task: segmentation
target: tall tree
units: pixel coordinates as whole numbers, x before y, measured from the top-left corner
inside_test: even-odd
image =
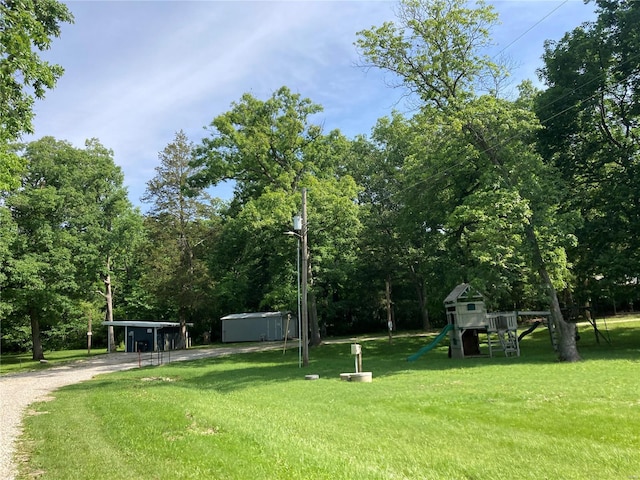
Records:
[[[47,89],[53,88],[57,80],[63,73],[62,67],[42,60],[38,53],[50,48],[52,39],[60,35],[60,24],[73,21],[73,16],[65,5],[55,0],[1,0],[0,5],[0,191],[19,185],[19,174],[24,165],[21,157],[9,148],[9,143],[19,138],[21,133],[32,133],[33,106],[35,98],[43,98]]]
[[[207,185],[231,179],[235,182],[234,197],[225,213],[224,231],[221,236],[221,247],[230,248],[220,257],[227,266],[220,285],[228,288],[225,298],[229,299],[241,289],[245,298],[240,308],[292,308],[295,304],[295,295],[290,276],[295,257],[289,254],[292,245],[283,239],[282,231],[291,229],[291,217],[300,211],[302,186],[309,189],[309,234],[311,279],[310,300],[311,340],[319,344],[320,338],[314,299],[320,294],[321,316],[327,312],[325,301],[342,280],[338,276],[330,279],[325,268],[328,264],[341,265],[338,259],[350,256],[348,246],[359,226],[355,207],[356,185],[352,178],[344,174],[344,156],[350,153],[350,143],[337,131],[324,134],[320,126],[312,123],[310,118],[322,110],[320,106],[283,86],[265,101],[246,94],[233,104],[231,110],[215,118],[211,124],[212,133],[196,150],[196,163],[204,167],[199,179]]]
[[[85,269],[84,275],[89,279],[94,278],[101,284],[102,289],[97,290],[104,299],[105,305],[105,321],[113,321],[114,304],[113,281],[112,276],[136,244],[136,239],[141,230],[133,220],[141,215],[133,208],[127,197],[127,190],[123,185],[124,177],[120,168],[116,166],[113,160],[113,152],[103,146],[94,138],[86,142],[83,155],[85,159],[82,175],[81,196],[75,204],[83,207],[76,209],[74,221],[82,225],[83,233],[87,247],[83,254]],[[113,350],[116,346],[113,326],[108,326],[109,344]]]
[[[411,290],[417,307],[399,316],[407,321],[418,313],[423,330],[431,328],[429,312],[429,299],[435,285],[428,281],[432,248],[426,246],[431,224],[425,217],[417,215],[411,198],[424,189],[412,189],[416,176],[408,171],[414,151],[413,144],[418,131],[414,122],[394,112],[391,117],[380,119],[373,130],[371,142],[365,142],[362,138],[358,140],[360,152],[354,159],[355,163],[352,167],[356,180],[362,187],[359,197],[365,233],[361,236],[362,240],[359,251],[364,269],[368,271],[366,287],[371,292],[371,283],[378,285],[378,297],[382,298],[389,291],[389,300],[385,300],[387,312],[386,318],[395,321],[397,299],[403,295],[403,290]],[[438,278],[436,285],[443,282]]]
[[[109,218],[116,215],[113,202],[123,202],[126,192],[122,186],[122,174],[112,161],[111,153],[94,140],[88,141],[85,149],[76,149],[68,143],[47,137],[27,145],[24,155],[29,161],[20,189],[7,194],[4,199],[17,227],[16,235],[11,245],[12,257],[6,264],[7,287],[3,299],[12,305],[11,319],[14,325],[20,326],[24,318],[30,322],[34,360],[44,358],[41,333],[44,327],[51,336],[56,328],[63,329],[75,318],[79,320],[82,315],[82,303],[95,297],[96,286],[104,271],[106,254],[104,238],[108,230]]]
[[[208,276],[202,259],[196,257],[196,249],[203,241],[207,234],[202,222],[212,217],[211,205],[206,203],[209,198],[204,190],[190,185],[188,180],[199,173],[198,169],[191,166],[192,146],[184,132],[176,132],[174,140],[158,155],[160,164],[156,169],[156,176],[148,182],[142,201],[151,204],[146,223],[152,245],[148,265],[148,282],[170,310],[176,314],[180,323],[181,343],[177,348],[185,348],[187,339],[186,322],[192,318],[198,305],[204,301],[208,282]]]
[[[557,246],[546,246],[541,234],[551,226],[553,205],[544,204],[545,172],[540,158],[532,153],[532,142],[537,123],[533,115],[516,103],[500,99],[497,93],[505,71],[481,51],[490,44],[490,28],[497,22],[497,15],[491,7],[480,1],[473,9],[462,0],[404,0],[399,5],[397,22],[386,22],[380,27],[359,32],[357,46],[368,65],[392,72],[419,100],[423,108],[439,122],[444,132],[459,135],[473,148],[469,153],[483,181],[483,190],[489,193],[493,185],[500,194],[484,195],[485,200],[478,205],[478,195],[468,198],[488,214],[493,207],[492,201],[497,198],[508,198],[511,204],[504,211],[520,213],[514,220],[518,220],[529,249],[530,260],[547,292],[554,322],[560,335],[559,355],[562,360],[574,361],[579,359],[575,338],[575,325],[565,322],[560,307],[556,287],[562,279],[552,278],[551,253]],[[452,158],[450,169],[461,160]],[[467,208],[467,213],[475,213]]]
[[[546,43],[540,75],[548,87],[536,100],[536,109],[544,128],[539,135],[541,151],[556,167],[565,180],[570,193],[565,207],[581,212],[583,223],[578,232],[578,246],[571,251],[580,290],[579,295],[586,302],[591,292],[605,297],[609,293],[602,290],[623,290],[640,278],[640,192],[637,185],[640,174],[640,60],[638,56],[640,49],[640,3],[623,1],[597,1],[598,20],[581,25],[567,34],[559,41]]]

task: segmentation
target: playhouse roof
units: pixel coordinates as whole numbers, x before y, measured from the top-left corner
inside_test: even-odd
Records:
[[[469,283],[463,283],[456,286],[449,294],[445,299],[443,303],[454,303],[460,300],[475,301],[482,300],[483,296],[480,292],[474,289]]]

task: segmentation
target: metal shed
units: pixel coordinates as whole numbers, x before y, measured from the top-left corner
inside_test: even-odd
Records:
[[[258,312],[254,313],[247,313],[231,314],[221,318],[222,330],[222,343],[253,341],[277,341],[282,340],[286,337],[293,338],[298,336],[297,320],[287,312]]]

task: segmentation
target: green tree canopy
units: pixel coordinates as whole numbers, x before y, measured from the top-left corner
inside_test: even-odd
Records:
[[[55,0],[0,0],[0,191],[17,185],[20,171],[24,166],[19,157],[8,147],[9,143],[17,139],[24,133],[32,133],[33,107],[35,98],[43,98],[47,89],[53,88],[57,80],[63,73],[62,67],[42,60],[38,53],[50,48],[52,39],[60,35],[60,23],[73,22],[73,16],[65,5]]]
[[[640,88],[638,82],[640,75],[640,33],[640,3],[621,1],[597,1],[598,20],[581,25],[556,42],[547,42],[540,75],[549,87],[536,99],[536,110],[545,128],[539,133],[541,151],[556,167],[566,181],[569,192],[565,208],[578,210],[585,222],[578,231],[579,243],[571,253],[580,285],[588,285],[580,297],[587,301],[590,294],[608,295],[602,290],[619,290],[622,295],[628,284],[640,276],[640,201],[638,183],[640,176]]]
[[[282,233],[291,229],[291,217],[300,210],[302,186],[309,189],[309,234],[313,287],[310,292],[312,339],[319,340],[314,299],[317,292],[322,295],[321,316],[328,312],[325,300],[344,278],[344,271],[339,273],[340,268],[348,268],[349,250],[359,226],[355,201],[357,188],[353,178],[344,173],[345,157],[351,154],[350,142],[338,132],[323,133],[320,126],[312,123],[312,116],[320,112],[322,107],[283,86],[266,100],[259,100],[248,94],[243,95],[240,101],[232,104],[231,110],[215,118],[211,124],[212,134],[195,151],[195,163],[203,167],[203,172],[193,180],[213,185],[224,180],[235,181],[234,197],[225,213],[215,268],[221,273],[218,297],[232,311],[237,308],[268,309],[295,309],[295,247]]]
[[[114,238],[110,234],[115,218],[122,213],[127,205],[122,173],[113,162],[112,153],[94,140],[88,141],[84,149],[76,149],[69,143],[46,137],[27,145],[24,155],[29,161],[19,189],[5,195],[4,200],[16,226],[10,247],[11,256],[4,266],[7,287],[3,293],[3,300],[11,304],[10,324],[16,328],[23,328],[25,321],[30,325],[34,360],[43,358],[43,348],[40,334],[43,327],[49,339],[59,331],[65,332],[80,320],[83,314],[81,304],[94,299],[99,285],[107,272],[107,258],[112,255]]]
[[[215,211],[206,192],[200,188],[189,185],[189,180],[199,174],[201,169],[190,165],[193,147],[184,132],[180,131],[158,156],[160,163],[156,168],[156,176],[149,181],[142,201],[152,204],[145,223],[149,236],[149,249],[146,255],[146,287],[157,296],[158,304],[163,305],[164,314],[175,315],[180,323],[182,347],[186,346],[186,323],[194,319],[200,306],[205,303],[210,283],[204,260],[198,255],[207,237],[216,233],[208,231],[208,222],[214,217]]]
[[[453,138],[469,147],[462,157],[449,157],[447,171],[455,170],[468,161],[475,167],[478,188],[465,196],[455,210],[466,238],[471,238],[468,224],[482,225],[484,232],[475,230],[475,235],[488,236],[487,227],[492,233],[494,244],[516,236],[499,234],[500,227],[514,222],[518,224],[527,243],[529,263],[539,275],[541,283],[549,294],[549,302],[560,339],[560,358],[571,361],[579,359],[575,341],[575,326],[564,321],[555,287],[562,279],[551,277],[556,269],[554,247],[546,244],[558,237],[544,233],[554,229],[553,204],[545,204],[545,199],[554,199],[551,185],[544,182],[547,177],[543,163],[533,150],[534,133],[538,127],[536,117],[520,104],[499,98],[499,89],[488,87],[499,85],[505,71],[482,53],[490,40],[490,28],[498,20],[493,8],[480,1],[472,8],[464,0],[404,0],[399,5],[397,22],[388,22],[379,27],[359,32],[357,45],[367,65],[373,66],[398,75],[404,85],[421,99],[424,114],[441,129],[442,134]],[[503,220],[495,214],[501,212],[512,216]]]

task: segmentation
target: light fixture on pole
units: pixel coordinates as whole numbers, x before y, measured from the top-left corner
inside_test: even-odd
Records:
[[[283,232],[287,235],[296,236],[298,240],[298,324],[299,352],[299,362],[303,366],[308,366],[309,362],[309,358],[308,349],[309,345],[308,336],[308,309],[307,305],[308,259],[307,229],[306,208],[306,195],[307,191],[303,187],[302,192],[302,216],[297,215],[293,217],[293,226],[295,231]]]
[[[293,231],[288,231],[284,234],[297,237],[297,261],[296,265],[297,271],[297,309],[298,351],[299,367],[302,367],[302,343],[301,330],[302,332],[301,323],[301,280],[300,269],[301,237],[300,233],[302,229],[302,219],[300,215],[293,216]]]

